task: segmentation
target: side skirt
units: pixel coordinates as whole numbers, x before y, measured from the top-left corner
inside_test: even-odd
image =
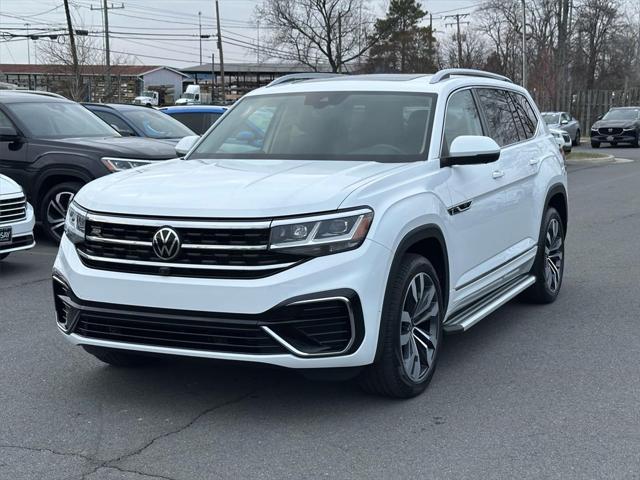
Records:
[[[464,332],[484,318],[534,284],[536,280],[534,276],[528,274],[515,279],[501,287],[451,315],[443,326],[444,330],[449,333],[453,333]]]

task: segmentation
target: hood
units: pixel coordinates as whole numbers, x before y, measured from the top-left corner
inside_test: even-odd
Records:
[[[600,120],[596,122],[592,127],[593,129],[606,128],[632,128],[635,126],[636,122],[632,120]]]
[[[76,200],[81,206],[96,212],[142,215],[213,218],[260,218],[322,212],[337,209],[348,195],[360,186],[386,174],[395,169],[406,168],[407,164],[390,164],[371,162],[333,161],[252,160],[199,160],[176,160],[131,170],[100,178],[84,187],[76,196]]]
[[[72,150],[79,150],[83,152],[89,151],[101,156],[111,156],[123,158],[127,158],[153,160],[164,160],[176,157],[174,144],[145,138],[133,137],[104,137],[100,138],[92,137],[86,138],[75,138],[55,139],[47,140],[47,143],[52,146]]]
[[[22,193],[22,188],[14,181],[8,177],[0,174],[0,196],[4,195],[17,194]]]

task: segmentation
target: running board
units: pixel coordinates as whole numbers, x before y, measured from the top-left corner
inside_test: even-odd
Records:
[[[454,333],[463,332],[467,330],[494,311],[521,293],[536,282],[534,275],[526,275],[510,282],[492,293],[460,311],[455,313],[447,320],[443,326],[444,330],[449,333]]]

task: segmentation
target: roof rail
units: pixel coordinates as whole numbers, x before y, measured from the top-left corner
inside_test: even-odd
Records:
[[[12,93],[20,93],[35,94],[45,96],[53,97],[57,98],[66,99],[66,97],[62,96],[62,95],[51,92],[34,90],[20,89],[8,89],[6,90],[2,90],[3,93],[9,92]]]
[[[488,78],[513,83],[512,80],[505,76],[480,70],[452,68],[453,69],[445,69],[439,71],[431,77],[430,84],[435,84],[452,77],[453,76],[467,76]]]
[[[306,73],[290,74],[277,78],[267,85],[267,87],[270,87],[282,84],[300,81],[328,78],[340,76],[342,74],[331,73],[309,72],[311,73]]]

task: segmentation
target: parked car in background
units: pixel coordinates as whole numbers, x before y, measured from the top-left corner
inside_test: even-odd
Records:
[[[31,248],[35,246],[35,242],[33,234],[33,229],[35,222],[33,208],[27,201],[22,189],[17,183],[4,175],[0,175],[0,260],[6,258],[10,253]],[[0,127],[0,136],[2,136],[5,127]]]
[[[65,338],[107,363],[123,367],[154,360],[149,353],[273,364],[289,368],[341,370],[341,375],[357,375],[366,391],[405,399],[422,393],[434,374],[445,332],[464,332],[518,294],[540,304],[555,301],[562,285],[567,210],[567,176],[561,152],[543,124],[529,92],[504,77],[479,71],[452,69],[428,75],[309,76],[284,77],[246,95],[180,160],[102,178],[84,187],[74,199],[52,273],[58,330]]]
[[[228,109],[227,107],[208,105],[190,105],[186,106],[176,106],[162,107],[159,110],[181,122],[198,135],[204,134]]]
[[[82,103],[85,107],[119,132],[122,136],[134,136],[151,138],[165,141],[174,145],[182,138],[196,134],[182,123],[164,114],[153,108],[127,104]]]
[[[640,107],[616,107],[611,109],[591,127],[591,146],[598,149],[602,143],[607,143],[611,146],[616,146],[619,144],[629,144],[636,148],[640,146]]]
[[[553,135],[560,148],[566,153],[571,153],[572,149],[573,142],[568,132],[559,129],[553,128],[549,128],[550,133]]]
[[[567,112],[542,112],[541,115],[544,121],[549,128],[553,128],[563,130],[569,134],[573,146],[579,146],[581,142],[581,136],[582,130],[579,122],[577,119]]]
[[[0,138],[0,171],[22,186],[28,199],[35,209],[36,217],[47,235],[57,241],[62,235],[67,208],[76,193],[84,184],[109,173],[176,157],[173,145],[145,138],[123,137],[115,130],[78,103],[53,95],[4,90],[0,96],[0,124],[3,134]]]

